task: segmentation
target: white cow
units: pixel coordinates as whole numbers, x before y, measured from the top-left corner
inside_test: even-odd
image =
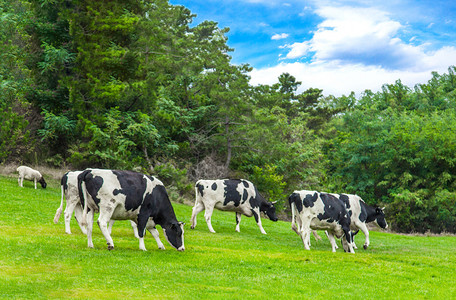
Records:
[[[17,170],[19,174],[18,181],[19,186],[23,188],[23,180],[25,179],[34,181],[34,186],[36,190],[38,181],[41,184],[42,188],[46,188],[47,185],[43,177],[40,173],[40,172],[29,167],[25,166],[18,166]]]
[[[236,232],[240,231],[240,222],[242,214],[249,217],[254,216],[262,234],[266,234],[265,230],[263,229],[260,216],[260,212],[264,212],[272,221],[277,221],[278,219],[275,213],[274,203],[266,200],[261,196],[255,186],[249,181],[242,179],[221,179],[219,180],[200,180],[196,182],[195,189],[196,198],[191,217],[191,228],[194,229],[197,223],[197,216],[201,211],[205,210],[205,219],[210,232],[216,233],[211,224],[211,218],[214,207],[220,210],[236,212]]]
[[[83,171],[71,171],[63,175],[61,181],[61,201],[60,206],[57,210],[54,219],[54,223],[57,224],[63,209],[63,201],[65,196],[66,202],[66,207],[64,212],[65,230],[66,234],[71,234],[70,223],[74,210],[75,218],[81,230],[85,234],[87,234],[87,230],[85,226],[82,225],[83,206],[81,202],[80,197],[78,182],[78,177]],[[136,222],[130,221],[133,228],[135,237],[139,239]],[[114,220],[109,220],[109,232],[111,233]],[[92,215],[88,215],[89,219]],[[91,219],[90,222],[94,222]]]
[[[114,249],[114,243],[107,227],[108,223],[111,219],[118,220],[131,220],[138,224],[139,246],[140,250],[146,250],[144,242],[144,235],[146,229],[150,232],[157,242],[159,249],[164,249],[164,245],[160,240],[156,225],[160,225],[167,240],[177,251],[184,251],[184,224],[177,219],[165,188],[161,181],[152,176],[148,176],[137,172],[116,170],[87,169],[78,176],[78,180],[84,207],[82,219],[82,224],[87,226],[88,247],[93,248],[92,235],[93,222],[88,222],[87,215],[93,215],[94,211],[99,211],[99,216],[97,222],[106,240],[109,250]]]
[[[334,236],[338,238],[343,238],[343,242],[344,250],[348,252],[354,253],[352,245],[352,238],[350,230],[350,216],[343,202],[335,196],[330,194],[313,191],[295,191],[289,196],[289,201],[292,212],[292,228],[301,238],[306,250],[310,250],[310,235],[311,229],[316,230],[327,230],[333,253],[337,249]]]
[[[348,212],[350,216],[351,223],[349,228],[357,233],[360,229],[365,236],[364,249],[367,249],[370,244],[369,236],[369,232],[366,224],[372,222],[376,224],[380,227],[384,229],[388,227],[387,223],[385,219],[385,215],[382,208],[378,207],[371,206],[365,203],[362,198],[357,195],[349,194],[331,194],[340,199],[345,205]],[[321,239],[314,230],[314,235],[316,239]],[[353,240],[353,245],[354,249],[358,249],[357,248]]]

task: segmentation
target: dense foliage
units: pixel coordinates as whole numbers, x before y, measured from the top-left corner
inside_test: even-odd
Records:
[[[285,209],[287,195],[295,189],[315,189],[334,192],[358,193],[370,204],[386,205],[389,219],[395,229],[403,231],[456,231],[456,136],[453,131],[456,126],[456,68],[450,66],[447,74],[434,73],[429,83],[417,85],[412,89],[403,85],[399,80],[376,93],[367,90],[358,98],[353,94],[341,97],[323,96],[323,90],[314,87],[298,94],[300,83],[291,74],[283,73],[275,84],[252,87],[249,83],[249,65],[231,65],[226,34],[229,28],[219,28],[217,22],[207,21],[193,26],[194,15],[186,7],[170,5],[167,0],[126,1],[0,0],[1,25],[0,30],[0,163],[13,162],[36,163],[73,168],[98,167],[132,169],[157,174],[176,190],[176,198],[192,194],[191,183],[200,178],[243,177],[254,181],[265,196],[282,204],[278,209]]]

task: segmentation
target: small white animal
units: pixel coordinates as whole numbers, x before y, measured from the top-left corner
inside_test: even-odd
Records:
[[[42,175],[37,171],[29,167],[25,166],[18,166],[17,170],[19,174],[18,181],[19,186],[23,188],[23,179],[32,180],[34,181],[35,189],[37,188],[36,185],[38,181],[41,184],[42,188],[46,188],[47,185]]]

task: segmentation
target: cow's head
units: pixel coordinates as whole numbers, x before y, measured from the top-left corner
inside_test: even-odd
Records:
[[[169,244],[179,251],[183,251],[185,250],[184,243],[184,223],[182,222],[175,222],[177,223],[172,223],[165,225],[162,226],[164,234]]]
[[[385,229],[389,226],[388,225],[386,221],[384,212],[382,208],[377,207],[376,210],[376,214],[375,223],[380,227],[384,229]]]
[[[260,209],[260,211],[264,212],[269,218],[269,219],[273,221],[277,221],[278,219],[276,215],[275,210],[276,210],[274,204],[277,202],[262,201]]]
[[[44,177],[42,177],[37,181],[41,184],[42,188],[46,188],[47,185],[44,179]]]

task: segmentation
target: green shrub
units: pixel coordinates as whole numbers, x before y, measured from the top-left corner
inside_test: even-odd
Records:
[[[154,168],[157,177],[163,182],[167,189],[170,197],[173,201],[183,202],[182,197],[185,195],[192,198],[193,184],[189,182],[187,175],[187,168],[179,169],[174,162],[168,162],[159,165]]]
[[[286,199],[286,194],[285,196],[284,191],[286,184],[283,180],[283,175],[277,174],[277,166],[267,164],[265,167],[261,168],[257,166],[253,166],[253,173],[249,178],[255,185],[259,191],[261,191],[262,195],[267,198],[271,201],[279,201],[275,208],[279,211],[283,210],[284,203],[284,199]]]
[[[429,231],[434,233],[449,232],[455,232],[456,228],[456,193],[445,190],[438,191],[434,195],[425,190],[420,190],[416,192],[412,192],[407,190],[392,194],[393,202],[388,206],[387,213],[388,219],[391,223],[392,229],[401,232],[418,232],[423,233]]]

